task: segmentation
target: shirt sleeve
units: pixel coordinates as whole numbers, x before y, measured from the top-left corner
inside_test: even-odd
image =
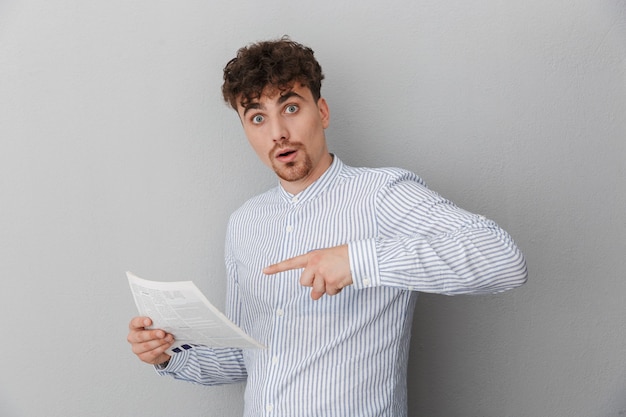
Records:
[[[184,350],[173,355],[165,369],[161,370],[157,369],[157,373],[164,376],[170,376],[176,379],[198,384],[212,386],[246,381],[247,375],[243,360],[242,350],[235,348],[211,348],[204,346],[192,346],[190,349]]]
[[[376,218],[378,233],[374,238],[349,243],[350,264],[355,287],[359,289],[378,286],[389,286],[407,290],[453,295],[466,294],[497,293],[516,287],[524,283],[528,277],[524,257],[507,233],[494,222],[482,216],[467,212],[425,187],[420,178],[407,171],[400,171],[386,182],[378,191],[376,199]]]

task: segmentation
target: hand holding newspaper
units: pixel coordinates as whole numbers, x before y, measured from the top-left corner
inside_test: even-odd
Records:
[[[152,328],[161,329],[173,335],[175,339],[174,345],[167,351],[170,355],[184,349],[188,349],[190,345],[204,345],[210,347],[264,348],[264,346],[256,341],[245,333],[209,302],[192,281],[166,282],[160,282],[145,280],[127,271],[128,279],[132,294],[140,315],[150,317],[153,323]]]

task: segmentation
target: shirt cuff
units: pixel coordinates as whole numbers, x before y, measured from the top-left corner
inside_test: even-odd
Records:
[[[348,246],[350,267],[354,288],[361,289],[380,286],[380,278],[378,262],[376,251],[376,239],[367,239],[359,241],[349,242]]]
[[[172,373],[176,373],[180,371],[185,367],[190,356],[190,350],[183,350],[171,356],[167,364],[164,368],[160,369],[158,365],[154,365],[154,368],[158,374],[163,375],[167,375]]]

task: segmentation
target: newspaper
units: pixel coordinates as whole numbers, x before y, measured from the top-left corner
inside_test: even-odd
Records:
[[[161,329],[174,335],[175,341],[168,351],[169,354],[177,353],[184,349],[190,349],[192,345],[203,345],[211,347],[266,348],[249,336],[232,322],[227,317],[211,304],[192,281],[166,282],[149,281],[138,277],[131,273],[126,272],[132,294],[140,315],[150,317],[153,323],[152,328]]]

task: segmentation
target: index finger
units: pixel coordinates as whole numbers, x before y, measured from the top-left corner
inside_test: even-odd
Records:
[[[307,264],[308,258],[308,254],[304,254],[291,258],[287,259],[275,264],[268,266],[262,270],[264,274],[270,275],[294,269],[305,268]]]

